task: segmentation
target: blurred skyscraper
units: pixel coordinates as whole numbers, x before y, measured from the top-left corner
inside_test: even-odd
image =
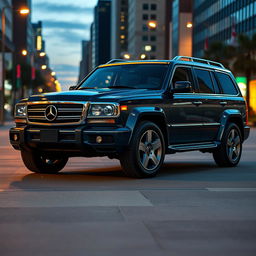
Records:
[[[5,82],[5,95],[10,96],[13,88],[13,84],[8,83],[10,78],[9,76],[8,78],[8,73],[9,75],[13,65],[12,57],[12,53],[13,53],[15,48],[13,42],[13,12],[11,8],[5,8],[5,21],[6,19],[5,26],[5,67],[7,71],[7,76]],[[0,0],[0,11],[2,11],[4,7],[8,6],[12,7],[12,0]],[[2,62],[2,55],[0,55],[0,92],[2,89],[2,73],[3,75],[2,67],[3,69]],[[2,33],[2,29],[1,18],[0,20],[0,42],[2,45],[2,37],[3,39]],[[1,101],[0,104],[2,104]]]
[[[92,49],[92,66],[93,68],[110,60],[111,38],[111,0],[99,0],[95,8],[94,9],[94,20],[91,33]]]
[[[170,58],[172,58],[179,55],[180,56],[191,56],[192,54],[192,30],[193,26],[192,21],[192,0],[173,0],[172,7],[172,16],[170,34]]]
[[[90,71],[90,55],[91,45],[90,41],[87,41],[83,40],[82,43],[82,60],[80,62],[79,77],[78,82],[82,80]]]
[[[197,57],[203,56],[205,50],[211,42],[220,41],[232,44],[236,44],[236,35],[241,34],[246,34],[250,36],[256,32],[256,0],[240,0],[236,1],[232,0],[214,0],[210,1],[202,0],[194,0],[193,11],[194,16],[193,25],[193,55]]]
[[[129,57],[129,55],[127,51],[128,49],[128,0],[112,0],[111,7],[111,57],[112,59],[117,58],[123,58],[124,56]]]

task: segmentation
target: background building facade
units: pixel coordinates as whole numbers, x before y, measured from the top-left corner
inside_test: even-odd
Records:
[[[129,0],[128,21],[128,52],[131,56],[132,59],[164,59],[165,57],[166,43],[165,39],[166,27],[165,25],[166,1],[162,0],[136,0],[138,1]]]
[[[93,24],[91,33],[92,37],[92,64],[93,68],[110,60],[111,38],[111,0],[99,0],[97,5],[94,9],[94,22]]]
[[[112,59],[117,58],[123,58],[128,52],[127,53],[128,47],[128,0],[112,0],[111,7],[111,57]]]
[[[170,37],[171,45],[170,58],[172,58],[176,56],[191,56],[192,54],[192,26],[193,28],[192,19],[192,0],[174,0],[172,4],[172,17]]]
[[[13,62],[12,57],[15,47],[14,49],[13,38],[13,12],[11,8],[5,8],[4,12],[5,16],[5,68],[6,72],[5,73],[5,82],[4,82],[6,101],[8,103],[10,103],[12,90],[13,89],[12,74]],[[3,74],[2,55],[0,55],[0,90],[2,93],[3,83]],[[0,0],[0,10],[2,11],[4,7],[8,6],[12,7],[12,0]],[[2,28],[2,19],[0,19],[0,47],[2,47],[2,41],[3,37]],[[0,102],[1,105],[3,103],[1,102]]]
[[[232,32],[236,34],[246,34],[250,36],[256,33],[256,1],[254,0],[239,1],[229,0],[214,0],[210,1],[202,0],[194,0],[193,11],[194,15],[193,26],[193,55],[197,57],[202,57],[204,54],[205,44],[206,46],[215,41],[221,41],[227,43],[233,43]]]
[[[90,71],[90,54],[91,46],[90,41],[83,40],[82,43],[82,60],[80,61],[79,76],[78,82],[82,80]]]

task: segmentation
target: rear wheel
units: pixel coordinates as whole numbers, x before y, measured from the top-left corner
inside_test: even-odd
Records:
[[[236,124],[232,123],[230,123],[223,135],[223,136],[220,147],[213,152],[213,156],[216,163],[220,166],[225,167],[229,167],[236,166],[239,162],[241,157],[242,151],[242,139],[241,132],[239,128]]]
[[[152,177],[156,175],[160,169],[162,165],[164,159],[165,153],[165,147],[164,138],[162,133],[158,126],[151,122],[144,121],[140,123],[135,131],[129,147],[120,157],[120,162],[124,172],[127,176],[136,177]]]
[[[48,155],[44,154],[44,153],[31,151],[21,150],[21,156],[24,163],[27,168],[31,171],[37,173],[46,173],[50,174],[57,173],[64,168],[68,160],[68,157],[64,157],[59,155]]]

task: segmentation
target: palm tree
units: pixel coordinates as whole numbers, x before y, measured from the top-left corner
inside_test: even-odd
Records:
[[[234,57],[235,60],[233,64],[233,68],[235,73],[240,73],[244,74],[247,80],[246,98],[248,106],[250,106],[250,91],[250,87],[249,87],[252,75],[256,73],[256,34],[254,34],[251,38],[245,35],[239,35],[238,40],[238,45],[237,45]],[[250,113],[250,107],[249,108],[249,115]]]
[[[233,54],[235,50],[235,47],[230,45],[227,45],[223,42],[219,41],[215,41],[209,45],[209,49],[205,50],[204,54],[204,58],[212,60],[218,62],[222,63],[225,67],[230,68],[231,66],[231,61],[233,58]]]

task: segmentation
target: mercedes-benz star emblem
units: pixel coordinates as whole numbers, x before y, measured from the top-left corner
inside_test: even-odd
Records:
[[[56,107],[53,105],[49,105],[45,110],[45,118],[49,121],[54,121],[57,117],[58,112]]]

